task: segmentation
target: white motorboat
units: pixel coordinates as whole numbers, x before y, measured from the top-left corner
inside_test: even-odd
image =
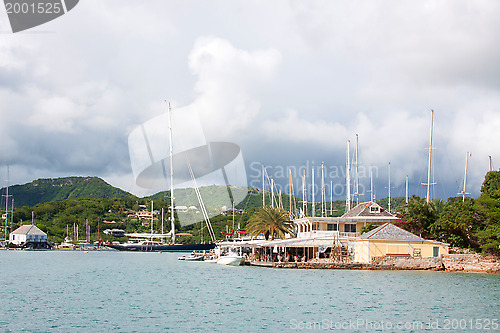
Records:
[[[237,254],[231,253],[227,255],[222,256],[217,259],[217,264],[235,266],[239,266],[244,265],[245,261],[245,257]]]

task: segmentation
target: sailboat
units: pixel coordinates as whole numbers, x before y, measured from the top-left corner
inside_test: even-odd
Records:
[[[170,103],[168,109],[169,130],[170,170],[170,194],[171,224],[171,230],[168,234],[171,239],[170,245],[157,241],[153,241],[154,234],[152,232],[150,239],[146,239],[136,242],[121,244],[106,244],[106,246],[117,250],[124,251],[160,252],[178,252],[201,251],[213,250],[216,247],[214,234],[204,205],[190,164],[188,164],[190,174],[194,184],[194,188],[202,210],[208,229],[211,230],[212,243],[202,244],[204,243],[179,244],[175,244],[176,234],[175,236],[174,203],[174,192],[173,169],[173,157],[172,134],[172,125]]]

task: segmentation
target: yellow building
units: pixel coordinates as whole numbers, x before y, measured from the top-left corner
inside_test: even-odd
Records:
[[[444,254],[448,254],[448,250],[449,244],[431,240],[427,240],[420,237],[398,227],[390,223],[386,223],[373,230],[363,234],[354,241],[354,262],[370,263],[373,258],[385,256],[416,257],[438,257]]]
[[[369,224],[381,225],[388,222],[397,222],[398,218],[375,202],[370,201],[361,203],[340,217],[305,217],[294,220],[297,230],[297,238],[311,238],[336,236],[347,237],[357,237],[363,227]]]

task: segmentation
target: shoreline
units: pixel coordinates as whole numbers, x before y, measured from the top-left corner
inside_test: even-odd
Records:
[[[303,269],[344,269],[367,270],[418,270],[473,273],[477,273],[500,274],[500,261],[495,257],[478,254],[449,254],[433,258],[392,257],[390,256],[377,258],[371,263],[337,262],[326,261],[320,262],[250,262],[251,266],[274,268]]]

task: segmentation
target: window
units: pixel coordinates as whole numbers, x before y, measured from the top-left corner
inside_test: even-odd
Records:
[[[338,226],[337,224],[329,223],[327,225],[327,231],[338,231]]]
[[[379,213],[380,211],[380,207],[378,206],[370,206],[370,213]]]
[[[433,247],[433,255],[434,257],[438,257],[439,255],[439,247]]]
[[[343,231],[348,232],[356,232],[356,224],[345,224],[344,228],[345,230]]]

